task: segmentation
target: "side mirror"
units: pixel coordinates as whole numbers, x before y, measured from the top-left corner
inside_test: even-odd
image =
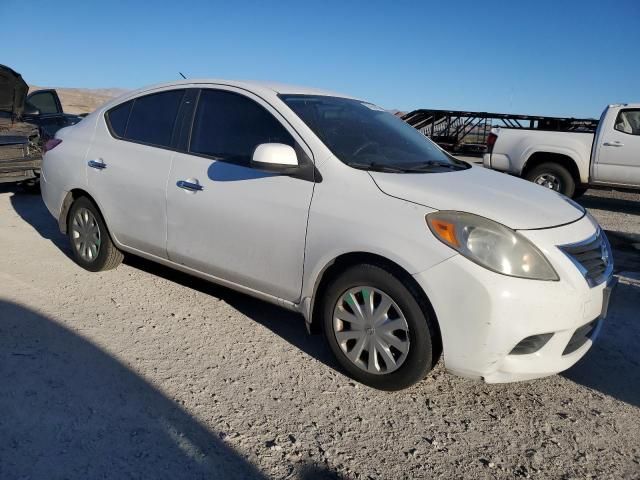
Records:
[[[264,171],[280,173],[292,173],[296,171],[299,165],[296,153],[292,147],[288,145],[277,143],[266,143],[258,145],[254,151],[251,162],[251,167]]]
[[[30,116],[39,116],[41,113],[39,109],[29,102],[27,100],[24,104],[23,113],[23,115]]]

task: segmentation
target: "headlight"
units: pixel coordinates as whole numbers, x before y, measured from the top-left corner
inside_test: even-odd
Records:
[[[462,212],[448,211],[440,211],[426,215],[426,220],[430,229],[438,239],[472,261],[492,271],[509,276],[531,279],[555,281],[559,280],[558,275],[540,250],[521,234],[498,223],[477,215]]]

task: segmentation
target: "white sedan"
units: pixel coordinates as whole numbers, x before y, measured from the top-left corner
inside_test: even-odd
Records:
[[[47,144],[41,179],[43,200],[69,238],[76,263],[92,272],[116,268],[126,251],[302,313],[311,331],[323,331],[333,353],[348,374],[371,387],[392,390],[404,388],[424,378],[442,354],[448,371],[492,382],[523,380],[554,374],[571,366],[588,351],[605,318],[613,270],[610,248],[603,231],[589,214],[567,198],[539,186],[454,159],[414,129],[372,103],[319,90],[281,85],[213,80],[190,80],[153,86],[127,94],[99,108],[75,126],[60,130]]]

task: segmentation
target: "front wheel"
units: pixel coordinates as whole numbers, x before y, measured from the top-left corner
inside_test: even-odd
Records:
[[[384,390],[399,390],[421,381],[432,368],[436,358],[434,351],[436,327],[421,305],[417,295],[409,290],[401,280],[381,267],[375,265],[365,264],[352,267],[342,273],[330,284],[325,293],[322,306],[324,334],[331,350],[340,364],[352,378],[371,387]]]
[[[70,241],[74,259],[76,263],[87,270],[94,272],[109,270],[117,267],[123,261],[123,255],[112,242],[104,221],[98,209],[92,201],[85,197],[79,197],[72,205],[69,213],[67,233]]]
[[[558,192],[570,197],[574,196],[576,185],[575,180],[569,171],[563,166],[556,163],[544,163],[530,170],[526,175],[525,178],[530,181],[544,187]]]

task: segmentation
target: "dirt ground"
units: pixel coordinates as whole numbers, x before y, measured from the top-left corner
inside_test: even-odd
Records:
[[[379,392],[353,382],[338,370],[320,336],[306,336],[302,318],[276,307],[132,257],[116,270],[95,275],[78,268],[69,258],[67,243],[38,196],[21,193],[17,187],[0,186],[0,479],[187,478],[351,478],[374,479],[425,478],[472,478],[601,479],[640,478],[640,249],[640,195],[590,191],[582,200],[612,233],[619,282],[602,336],[586,357],[568,372],[545,379],[518,384],[490,385],[454,377],[438,366],[421,384],[398,393]]]

